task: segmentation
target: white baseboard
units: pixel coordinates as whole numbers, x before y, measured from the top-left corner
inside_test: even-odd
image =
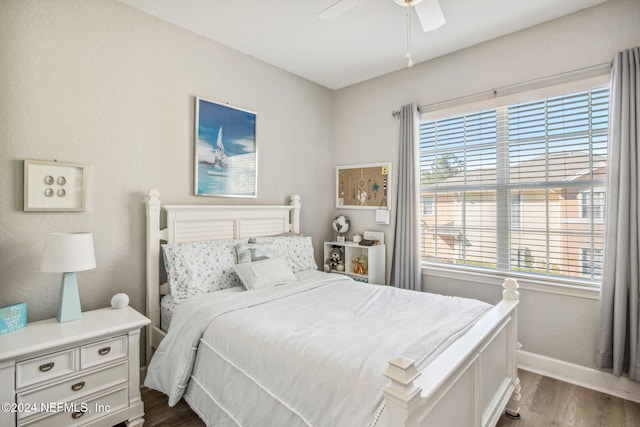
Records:
[[[518,367],[524,370],[532,372],[569,383],[601,392],[635,402],[640,403],[640,382],[636,382],[631,380],[626,377],[617,377],[607,372],[570,363],[544,356],[520,350],[518,352]]]

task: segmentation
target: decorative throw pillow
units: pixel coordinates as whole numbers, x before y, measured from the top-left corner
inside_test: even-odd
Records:
[[[243,263],[259,261],[264,259],[279,258],[279,255],[274,250],[270,243],[258,243],[253,239],[249,239],[249,242],[236,244],[237,258],[238,263]]]
[[[274,258],[251,262],[239,263],[233,267],[239,277],[246,290],[252,290],[259,289],[297,280],[297,278],[282,259],[278,258]]]
[[[165,267],[171,294],[177,303],[192,295],[209,292],[242,285],[233,268],[236,262],[236,252],[235,247],[239,240],[220,240],[218,241],[208,241],[168,244],[162,245]]]
[[[317,265],[315,261],[314,252],[311,237],[284,236],[282,237],[264,237],[255,239],[256,243],[269,244],[272,248],[288,265],[291,271],[295,273],[308,270],[317,270]]]

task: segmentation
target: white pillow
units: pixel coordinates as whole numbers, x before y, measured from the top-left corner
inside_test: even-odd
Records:
[[[254,262],[247,262],[235,265],[234,268],[246,290],[252,290],[259,289],[297,280],[296,276],[288,267],[284,260],[277,258],[273,258]]]

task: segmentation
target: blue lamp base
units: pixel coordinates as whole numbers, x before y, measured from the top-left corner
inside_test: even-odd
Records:
[[[77,285],[76,272],[68,272],[63,273],[60,290],[60,298],[57,318],[58,322],[65,322],[80,319],[81,317],[81,310],[79,294]]]

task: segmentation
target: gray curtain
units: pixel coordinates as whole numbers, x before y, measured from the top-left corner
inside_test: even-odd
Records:
[[[400,113],[398,177],[397,205],[396,210],[395,235],[391,271],[391,285],[401,288],[421,291],[421,284],[419,218],[419,193],[420,189],[419,170],[418,132],[419,118],[418,108],[414,103],[402,107]]]
[[[638,149],[638,128],[640,124],[640,47],[619,52],[614,59],[612,70],[609,115],[609,142],[604,258],[604,267],[599,307],[599,327],[596,352],[596,364],[602,368],[612,368],[614,375],[628,374],[629,378],[640,381],[640,356],[639,279],[640,275],[639,258],[640,235],[638,227],[640,179],[638,175],[640,156]]]

